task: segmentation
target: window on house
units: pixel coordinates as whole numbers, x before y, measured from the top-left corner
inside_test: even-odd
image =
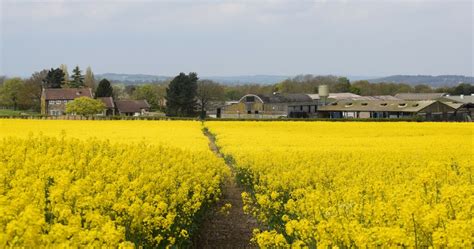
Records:
[[[248,109],[247,114],[251,114],[251,110],[249,110]]]

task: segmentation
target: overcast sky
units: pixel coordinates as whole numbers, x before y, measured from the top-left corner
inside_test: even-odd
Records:
[[[71,70],[76,64],[83,68],[90,65],[95,73],[139,73],[161,75],[174,75],[181,71],[187,72],[194,71],[201,75],[247,75],[260,74],[293,75],[304,73],[362,76],[380,76],[396,74],[452,74],[473,75],[473,1],[350,1],[210,1],[173,1],[53,0],[47,1],[1,0],[0,74],[26,76],[35,71],[67,64]]]

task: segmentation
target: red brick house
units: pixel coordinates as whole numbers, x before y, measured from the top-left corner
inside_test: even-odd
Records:
[[[51,115],[55,116],[60,115],[64,115],[65,113],[66,104],[71,101],[77,98],[82,97],[86,97],[93,98],[93,94],[91,88],[55,88],[45,89],[45,87],[42,91],[41,100],[41,114],[46,115]]]

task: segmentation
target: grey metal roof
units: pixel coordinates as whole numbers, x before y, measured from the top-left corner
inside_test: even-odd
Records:
[[[447,94],[445,93],[398,93],[400,94],[396,94],[395,97],[400,99],[407,100],[435,100],[441,98]]]
[[[272,95],[264,95],[258,94],[257,96],[265,103],[284,103],[303,102],[310,102],[314,100],[311,98],[306,94],[285,93],[276,93]]]
[[[428,101],[416,101],[394,100],[340,100],[332,103],[328,105],[319,107],[317,111],[350,111],[383,112],[418,112],[423,109],[436,102],[432,100]]]
[[[460,103],[474,103],[474,95],[454,95],[452,96],[445,96],[439,101],[448,101]]]
[[[335,99],[337,100],[342,99],[353,99],[361,96],[356,94],[350,93],[329,93],[328,99]],[[315,100],[319,100],[320,98],[319,94],[307,94],[311,99]]]

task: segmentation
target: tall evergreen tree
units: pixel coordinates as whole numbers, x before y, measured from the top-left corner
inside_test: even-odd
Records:
[[[51,68],[48,72],[45,79],[44,80],[44,87],[49,88],[60,88],[63,86],[64,82],[64,78],[65,74],[64,73],[60,68],[56,68],[56,69]]]
[[[181,73],[173,79],[166,90],[166,101],[167,99],[166,108],[166,114],[169,116],[194,116],[196,112],[196,100],[197,84],[198,78],[196,73],[189,73],[187,76],[185,73]]]
[[[85,86],[91,88],[91,89],[95,89],[95,79],[94,75],[90,66],[86,68],[86,71],[84,81]]]
[[[113,95],[113,89],[110,83],[107,79],[102,79],[99,83],[99,84],[95,93],[95,96],[96,98],[101,97],[112,97]]]
[[[69,84],[69,79],[70,79],[69,77],[68,68],[66,64],[61,64],[59,68],[63,71],[64,75],[64,79],[62,83],[62,85],[68,86]]]
[[[81,73],[79,66],[76,66],[73,71],[72,80],[69,85],[72,88],[77,88],[84,87],[84,77]]]

